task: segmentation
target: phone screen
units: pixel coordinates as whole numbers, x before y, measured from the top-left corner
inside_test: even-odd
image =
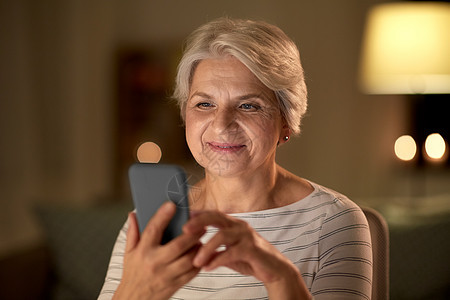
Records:
[[[188,184],[185,173],[181,167],[174,165],[147,163],[135,163],[129,169],[129,179],[132,196],[135,207],[140,233],[144,230],[148,222],[162,204],[167,201],[173,201],[176,205],[176,212],[165,231],[162,239],[161,244],[165,244],[182,233],[182,226],[189,220]]]

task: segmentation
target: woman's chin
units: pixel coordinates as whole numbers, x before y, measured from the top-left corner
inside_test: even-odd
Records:
[[[204,168],[206,173],[214,176],[225,177],[234,177],[238,176],[243,173],[246,169],[245,165],[243,162],[230,159],[221,158],[207,164],[201,164]]]

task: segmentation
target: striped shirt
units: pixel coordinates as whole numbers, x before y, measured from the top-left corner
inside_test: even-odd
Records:
[[[273,245],[299,269],[308,288],[315,299],[370,299],[372,275],[372,254],[369,229],[364,215],[358,206],[344,196],[311,182],[315,191],[305,198],[286,206],[255,212],[231,214],[231,216],[244,220],[252,226],[259,234]],[[221,267],[209,272],[201,272],[192,280],[175,293],[170,299],[268,299],[267,292],[262,282],[251,276],[242,275],[228,268]],[[110,300],[121,279],[123,256],[125,247],[127,223],[121,231],[114,247],[105,282],[98,300]],[[216,233],[216,229],[210,228],[203,238],[206,240]]]

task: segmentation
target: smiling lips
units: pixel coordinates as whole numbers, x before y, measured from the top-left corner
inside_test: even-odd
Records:
[[[212,142],[208,142],[207,144],[211,149],[213,151],[223,153],[233,153],[238,151],[246,147],[245,145],[239,144],[222,143]]]

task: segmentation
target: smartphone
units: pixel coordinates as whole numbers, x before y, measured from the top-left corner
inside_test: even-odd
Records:
[[[189,217],[188,186],[186,175],[183,169],[176,165],[148,163],[135,163],[129,167],[129,179],[132,196],[135,207],[140,232],[142,233],[150,219],[154,215],[161,205],[167,201],[173,201],[176,205],[176,212],[165,231],[162,238],[161,244],[165,244],[182,233],[182,226],[188,221]]]

